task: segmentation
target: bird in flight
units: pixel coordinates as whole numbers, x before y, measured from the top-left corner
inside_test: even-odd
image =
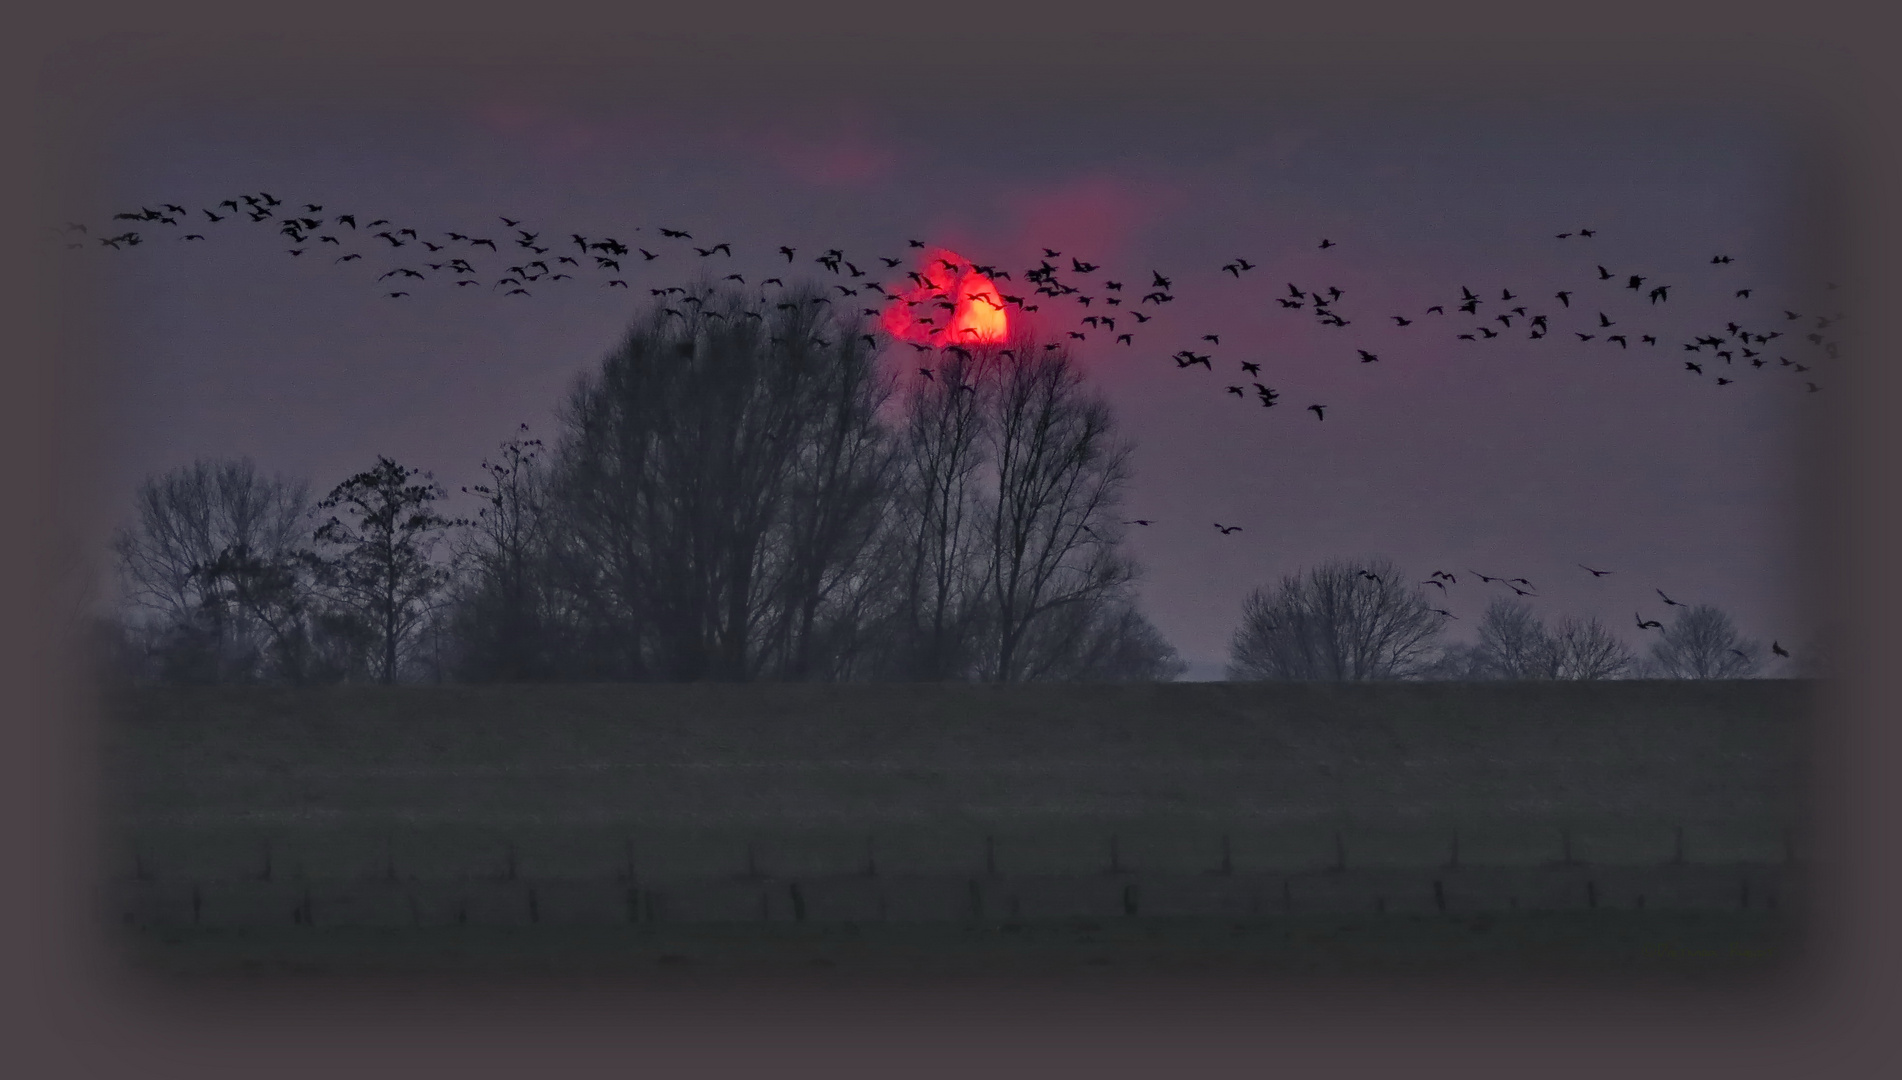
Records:
[[[1316,413],[1318,420],[1324,420],[1324,410],[1326,406],[1321,404],[1314,404],[1307,407],[1307,411],[1312,411]]]
[[[1154,523],[1152,520],[1144,519],[1135,519],[1128,521],[1124,521],[1123,524],[1132,524],[1142,526],[1148,526]]]
[[[1379,361],[1379,357],[1364,349],[1358,350],[1362,363]]]
[[[1585,569],[1595,577],[1601,577],[1611,573],[1610,571],[1597,570],[1583,564],[1576,564]]]
[[[1331,240],[1323,238],[1319,244],[1319,248],[1324,249],[1335,246]]]
[[[1780,645],[1778,641],[1773,640],[1772,646],[1772,650],[1775,655],[1783,657],[1787,657],[1791,654]]]
[[[1661,623],[1654,620],[1643,620],[1638,614],[1634,612],[1634,619],[1636,619],[1638,628],[1642,630],[1645,629],[1661,629]]]
[[[1681,603],[1673,600],[1663,593],[1661,589],[1657,589],[1658,594],[1667,605],[1676,606],[1683,606]]]
[[[1569,301],[1570,291],[1560,291],[1555,294],[1556,298],[1560,299],[1563,305],[1569,308]]]
[[[1225,535],[1237,531],[1241,531],[1241,526],[1225,526],[1220,523],[1215,523],[1214,527]]]

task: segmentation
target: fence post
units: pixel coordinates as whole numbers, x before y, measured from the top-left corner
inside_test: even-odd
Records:
[[[1126,916],[1133,917],[1138,916],[1138,892],[1137,883],[1133,881],[1125,884],[1123,891],[1123,905]]]
[[[789,893],[795,922],[804,923],[806,916],[805,899],[797,881],[791,881],[789,885]]]

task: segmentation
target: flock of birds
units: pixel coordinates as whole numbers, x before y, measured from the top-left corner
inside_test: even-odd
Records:
[[[161,237],[177,242],[205,242],[205,229],[228,228],[231,221],[275,227],[292,259],[318,254],[339,265],[383,257],[374,280],[390,301],[410,298],[409,282],[447,282],[454,288],[532,298],[536,290],[592,280],[598,289],[631,289],[629,269],[664,259],[732,260],[731,242],[703,244],[685,229],[655,228],[652,249],[611,237],[523,228],[521,219],[498,217],[503,230],[422,232],[377,217],[328,211],[321,203],[299,203],[294,210],[268,191],[236,195],[195,211],[171,202],[112,214],[112,226],[95,230],[78,221],[47,227],[71,249],[131,249]],[[952,330],[961,305],[983,303],[1001,312],[1039,313],[1046,302],[1075,304],[1075,323],[1061,328],[1070,342],[1106,333],[1114,345],[1130,347],[1159,309],[1177,299],[1173,277],[1152,269],[1140,296],[1094,263],[1050,248],[1019,276],[912,240],[906,242],[936,263],[904,271],[910,286],[873,280],[902,266],[904,258],[880,255],[867,271],[838,249],[828,249],[811,260],[842,281],[803,302],[819,305],[856,299],[862,317],[877,320],[902,306],[907,325],[924,329],[925,341],[905,340],[917,351],[969,355],[984,337],[970,326]],[[1615,271],[1588,258],[1596,273],[1541,300],[1503,286],[1496,301],[1462,284],[1458,295],[1415,312],[1388,313],[1377,320],[1413,334],[1439,323],[1457,340],[1480,344],[1513,336],[1532,341],[1568,336],[1625,350],[1662,348],[1661,335],[1607,313],[1621,301],[1643,297],[1652,311],[1667,303],[1676,286],[1641,268]],[[1806,377],[1821,357],[1836,359],[1842,345],[1826,332],[1844,321],[1841,310],[1807,314],[1784,307],[1780,319],[1754,312],[1681,341],[1683,370],[1723,388],[1763,368]],[[1369,316],[1343,307],[1344,289],[1287,282],[1274,310],[1301,315],[1332,331],[1344,331]],[[1241,382],[1221,384],[1224,393],[1274,409],[1283,393],[1261,381],[1261,363],[1240,359]],[[650,288],[666,316],[723,317],[702,307],[710,297],[678,285]],[[1200,366],[1213,374],[1221,335],[1213,331],[1169,356],[1179,370]],[[1483,584],[1503,584],[1518,596],[1537,596],[1531,581],[1472,573]],[[1239,256],[1218,268],[1238,282],[1260,266]],[[1458,578],[1437,570],[1420,585],[1446,590]],[[763,290],[787,284],[776,276],[757,280],[761,305],[776,301]],[[1380,354],[1354,343],[1352,355],[1362,364],[1383,362]],[[1558,241],[1590,241],[1597,230],[1584,228],[1555,235]],[[790,267],[801,257],[798,248],[781,244],[775,253]],[[1638,630],[1662,630],[1661,622],[1633,613]],[[1324,422],[1329,404],[1314,401],[1304,408]],[[1749,301],[1756,290],[1746,285],[1732,289],[1733,300]],[[1734,260],[1718,253],[1708,263],[1720,272]],[[1806,394],[1823,389],[1814,379],[1798,378]],[[733,271],[719,280],[749,285],[744,274]],[[1242,526],[1217,523],[1222,536],[1240,532]],[[918,367],[919,380],[934,380],[933,368]],[[1613,573],[1579,564],[1596,579]],[[1149,527],[1154,519],[1130,519],[1122,524]],[[1778,641],[1771,643],[1776,657],[1790,656]],[[799,305],[780,297],[775,306],[785,310]],[[1667,606],[1686,606],[1657,590]],[[1340,247],[1323,237],[1319,251]],[[1004,282],[1023,285],[1007,293]]]

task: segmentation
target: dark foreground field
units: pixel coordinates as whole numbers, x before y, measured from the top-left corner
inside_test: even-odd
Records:
[[[121,700],[106,728],[112,830],[105,849],[108,915],[143,961],[165,970],[706,969],[740,965],[913,971],[1228,968],[1290,972],[1360,969],[1707,971],[1769,970],[1788,957],[1800,930],[1808,687],[1797,682],[1710,683],[1051,686],[607,686],[144,690]]]

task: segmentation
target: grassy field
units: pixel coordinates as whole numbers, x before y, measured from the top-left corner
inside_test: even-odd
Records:
[[[1710,979],[1734,986],[1739,979],[1774,978],[1791,970],[1801,927],[1788,918],[1765,912],[1545,912],[1464,915],[1306,915],[1257,920],[1174,919],[1029,921],[980,926],[956,924],[742,925],[644,928],[623,927],[233,928],[169,928],[130,935],[124,943],[141,968],[169,976],[365,974],[430,975],[507,974],[595,974],[689,979],[709,975],[840,973],[889,976],[1190,974],[1316,977],[1493,975],[1543,978]]]
[[[241,882],[406,882],[412,892],[492,879],[584,882],[845,879],[872,869],[883,879],[1189,877],[1225,867],[1235,876],[1408,873],[1414,903],[1432,867],[1535,867],[1558,862],[1632,870],[1676,862],[1723,868],[1712,896],[1733,896],[1740,871],[1788,889],[1783,864],[1803,846],[1810,686],[1793,681],[1553,684],[1178,684],[1147,686],[581,686],[142,689],[118,700],[105,726],[105,785],[112,798],[104,874],[177,898],[188,885],[221,896]],[[291,947],[293,928],[185,927],[174,917],[168,930],[218,955],[217,934],[255,935],[232,956]],[[1369,941],[1432,933],[1402,919],[1357,933]],[[425,927],[376,931],[436,941],[474,928]],[[1488,951],[1512,935],[1448,937]],[[1626,916],[1633,926],[1676,925],[1657,911]],[[1732,930],[1778,917],[1733,909]],[[525,925],[525,940],[569,931]]]

